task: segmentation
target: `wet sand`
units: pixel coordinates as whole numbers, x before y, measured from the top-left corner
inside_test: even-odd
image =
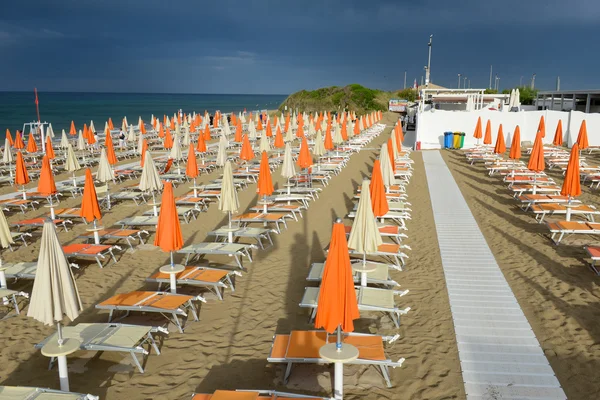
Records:
[[[201,306],[199,322],[188,321],[184,335],[179,333],[170,325],[170,335],[161,341],[161,356],[151,354],[144,365],[144,375],[135,370],[128,356],[112,353],[79,352],[69,357],[71,390],[99,395],[104,399],[188,399],[193,392],[210,392],[216,389],[274,389],[325,396],[331,393],[333,367],[301,364],[295,367],[288,385],[283,384],[284,365],[267,364],[273,333],[287,333],[293,329],[312,329],[307,312],[298,306],[305,287],[315,285],[305,282],[310,263],[325,260],[324,247],[328,244],[333,220],[344,217],[351,208],[354,190],[369,173],[377,151],[365,150],[353,156],[347,166],[310,206],[298,222],[289,222],[287,231],[273,237],[276,245],[263,251],[254,251],[254,263],[245,263],[248,272],[237,278],[235,292],[226,291],[223,302],[208,295],[208,303]],[[401,338],[385,350],[393,361],[405,356],[404,367],[391,370],[392,388],[387,388],[378,371],[374,367],[350,366],[345,368],[346,399],[463,399],[464,393],[457,351],[422,160],[419,153],[414,153],[415,171],[408,190],[413,211],[408,226],[409,258],[405,272],[392,272],[392,277],[411,292],[398,300],[398,305],[412,307],[398,331],[387,316],[367,312],[356,324],[357,331],[389,335],[400,333]],[[112,295],[142,288],[155,290],[157,286],[145,283],[145,279],[167,262],[168,256],[149,244],[121,254],[118,262],[101,269],[94,263],[87,263],[75,274],[85,311],[75,322],[106,322],[107,312],[95,310],[94,305]],[[47,370],[47,359],[32,346],[55,330],[25,317],[25,312],[20,316],[6,319],[0,323],[0,378],[3,385],[58,387],[57,369]],[[213,205],[195,221],[181,225],[185,244],[207,241],[206,232],[226,223],[226,216]],[[122,218],[140,213],[150,208],[125,202],[116,206],[103,217],[103,225],[109,227]],[[28,247],[3,253],[6,261],[29,261],[37,258],[39,244],[35,241]],[[255,184],[238,193],[242,210],[256,203]],[[134,315],[122,321],[126,323],[163,324],[163,317]],[[72,231],[58,233],[62,243],[78,242],[75,237],[86,229],[84,225],[77,223]],[[8,217],[10,221],[46,214],[45,208]],[[31,281],[9,282],[9,287],[31,291]],[[367,147],[376,148],[388,138],[389,127]],[[218,177],[222,171],[218,170],[198,178],[198,183],[207,182]],[[79,207],[81,198],[62,200],[61,206]],[[385,114],[383,123],[393,124],[397,118],[394,114]],[[273,173],[275,184],[281,186],[283,182],[278,169]],[[188,192],[188,184],[182,184],[174,192],[178,195]],[[180,293],[199,293],[198,289],[182,287]],[[116,190],[133,183],[127,181],[110,190]]]

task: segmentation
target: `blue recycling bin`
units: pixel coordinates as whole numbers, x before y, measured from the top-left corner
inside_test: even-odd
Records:
[[[453,148],[453,132],[444,132],[444,148],[449,149]]]

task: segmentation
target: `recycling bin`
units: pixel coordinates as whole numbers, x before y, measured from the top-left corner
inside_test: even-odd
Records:
[[[444,148],[452,148],[453,146],[453,133],[451,132],[444,132]]]
[[[461,132],[460,135],[460,147],[458,147],[462,149],[464,146],[465,134],[466,136],[465,132]]]
[[[460,132],[454,132],[453,135],[453,143],[452,147],[455,149],[459,149],[460,147]]]

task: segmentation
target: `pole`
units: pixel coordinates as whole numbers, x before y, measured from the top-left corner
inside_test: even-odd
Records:
[[[176,293],[176,275],[175,273],[171,273],[170,275],[169,273],[170,281],[170,289],[171,293]],[[171,250],[170,255],[170,264],[171,268],[174,268],[174,264],[173,253]]]
[[[464,79],[463,84],[463,88],[467,89],[466,88],[467,77],[462,78]]]
[[[492,72],[493,68],[492,67],[494,66],[490,65],[490,74],[489,85],[489,89],[493,88],[492,87]]]
[[[426,87],[428,87],[430,82],[430,74],[431,58],[432,46],[432,42],[433,34],[431,34],[429,39],[428,48],[429,49],[428,53],[428,64],[426,73],[426,77],[425,81]]]
[[[404,84],[403,88],[406,89],[407,73],[406,69],[404,72]]]
[[[535,87],[535,79],[536,75],[537,74],[533,73],[531,81],[531,87],[530,87],[532,91]]]
[[[460,89],[461,75],[462,74],[458,73],[458,84],[457,88]]]

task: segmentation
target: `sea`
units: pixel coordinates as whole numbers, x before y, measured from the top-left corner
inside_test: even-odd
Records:
[[[129,123],[137,123],[140,115],[145,122],[149,122],[152,114],[156,116],[172,115],[180,109],[186,113],[207,111],[211,114],[218,110],[224,113],[233,112],[277,109],[288,95],[212,94],[168,94],[61,92],[38,92],[40,120],[51,123],[55,133],[60,133],[62,129],[69,130],[71,121],[74,121],[77,129],[82,129],[84,123],[89,124],[92,120],[97,129],[102,129],[110,116],[115,126],[120,126],[122,118],[126,116]],[[37,121],[34,91],[29,92],[0,92],[0,136],[3,144],[6,128],[12,133],[17,129],[23,129],[24,123]]]

